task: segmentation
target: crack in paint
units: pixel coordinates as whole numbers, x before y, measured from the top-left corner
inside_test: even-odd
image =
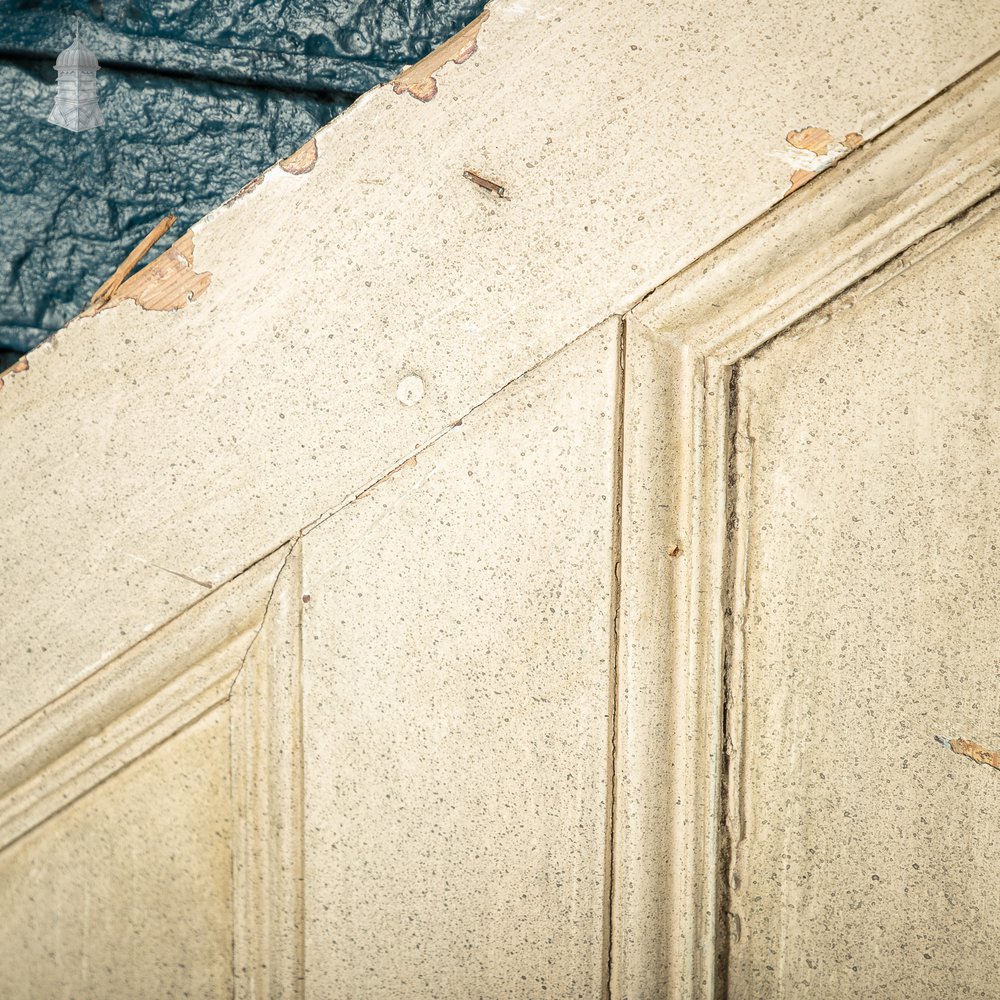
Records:
[[[165,572],[209,590],[213,589],[212,583],[200,580],[189,575],[152,562],[132,553],[126,553],[129,557],[146,566]]]
[[[240,664],[234,675],[227,694],[227,700],[231,700],[237,683],[243,673],[248,658],[256,642],[267,623],[268,615],[283,573],[295,549],[300,543],[303,536],[315,524],[299,532],[291,539],[283,544],[289,546],[282,561],[275,574],[264,608],[259,625],[254,632],[241,659]],[[263,558],[270,558],[273,552]]]

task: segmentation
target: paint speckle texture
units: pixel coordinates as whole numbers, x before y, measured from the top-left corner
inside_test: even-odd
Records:
[[[599,997],[607,966],[604,917],[611,654],[614,415],[618,369],[618,323],[612,321],[590,332],[541,368],[518,380],[417,456],[418,460],[304,538],[304,586],[311,598],[304,619],[306,769],[307,977],[310,997],[403,998]]]
[[[729,994],[733,999],[865,996],[994,1000],[1000,993],[998,879],[995,851],[1000,812],[996,772],[941,749],[934,734],[974,734],[987,748],[1000,745],[996,592],[1000,591],[1000,531],[995,510],[998,482],[1000,290],[996,284],[1000,222],[995,213],[821,325],[812,321],[790,330],[740,368],[753,451],[750,498],[745,741],[742,766],[746,837],[736,852],[731,903],[742,933],[732,942]]]
[[[205,595],[202,588],[134,563],[128,551],[216,586],[381,476],[495,392],[710,249],[780,200],[788,171],[774,151],[790,130],[820,124],[838,137],[855,130],[871,138],[1000,47],[1000,3],[977,3],[978,18],[959,0],[840,4],[833,19],[828,3],[657,4],[496,0],[479,30],[475,55],[437,70],[438,96],[424,103],[385,85],[363,97],[316,136],[317,161],[307,175],[271,170],[252,192],[193,226],[193,274],[211,274],[211,285],[179,309],[155,310],[127,302],[72,324],[30,355],[31,371],[0,390],[0,458],[7,484],[0,516],[0,603],[7,611],[0,621],[0,729],[5,729]],[[412,370],[424,375],[429,390],[418,406],[401,407],[394,388]],[[509,200],[492,199],[461,175],[469,165],[517,194]],[[740,142],[719,178],[720,127]]]

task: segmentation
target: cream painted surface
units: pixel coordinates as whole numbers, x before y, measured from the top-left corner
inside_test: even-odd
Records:
[[[386,481],[304,539],[304,715],[306,758],[306,996],[312,998],[600,997],[607,972],[607,847],[614,578],[615,439],[619,373],[619,325],[608,321],[481,407]]]
[[[171,991],[189,974],[196,994],[264,998],[551,996],[717,1000],[728,984],[732,997],[990,995],[997,881],[985,864],[997,818],[992,773],[929,742],[935,731],[997,746],[991,492],[996,441],[996,222],[984,221],[1000,194],[1000,63],[952,81],[1000,46],[1000,7],[995,0],[826,5],[505,2],[492,5],[470,59],[437,71],[438,94],[427,104],[381,87],[317,136],[315,165],[304,153],[195,227],[195,269],[212,275],[205,294],[173,313],[124,304],[76,322],[29,357],[0,390],[0,532],[0,834],[12,844],[0,854],[0,995],[126,997]],[[809,125],[876,138],[775,207],[788,182],[786,132]],[[727,894],[726,822],[740,885]],[[747,670],[746,757],[740,735],[744,653]],[[503,198],[462,176],[469,170],[502,184]],[[825,327],[791,326],[822,307]]]
[[[230,802],[228,709],[222,708],[211,713],[111,778],[0,854],[0,995],[6,1000],[121,1000],[128,998],[230,998],[232,989],[232,926],[230,892]]]
[[[1000,774],[939,747],[933,735],[968,738],[1000,749],[1000,622],[995,601],[1000,585],[1000,250],[1000,216],[995,212],[875,289],[794,328],[738,366],[741,523],[747,561],[734,575],[745,596],[742,669],[730,682],[743,687],[743,739],[732,733],[738,778],[730,909],[734,914],[728,994],[732,999],[873,996],[929,1000],[947,996],[994,1000],[999,995],[1000,883],[994,852],[1000,821]],[[740,714],[738,690],[730,712]]]
[[[891,279],[989,213],[996,206],[1000,160],[1000,85],[994,64],[978,71],[848,161],[813,181],[800,201],[791,199],[649,295],[627,317],[619,694],[612,962],[612,995],[715,999],[719,994],[719,957],[728,947],[718,934],[726,919],[723,822],[739,823],[721,794],[724,776],[736,787],[742,778],[723,752],[733,733],[735,685],[724,683],[724,665],[740,655],[740,630],[731,628],[740,545],[732,546],[731,368],[801,318],[826,308],[832,299],[849,304],[863,287]]]
[[[76,322],[31,354],[29,371],[8,377],[0,395],[1,534],[0,731],[15,724],[347,498],[352,498],[512,379],[645,293],[773,205],[788,187],[787,131],[811,125],[872,138],[1000,47],[1000,5],[994,0],[919,0],[776,3],[665,4],[496,0],[470,59],[437,72],[438,94],[427,104],[383,86],[318,134],[316,165],[300,175],[273,168],[261,184],[195,227],[194,267],[213,276],[204,295],[177,312],[149,312],[129,302]],[[421,378],[425,394],[417,405],[401,406],[395,388],[410,375]],[[462,174],[471,169],[504,185],[503,199],[476,186]]]

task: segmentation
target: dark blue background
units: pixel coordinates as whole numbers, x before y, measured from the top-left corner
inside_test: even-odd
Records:
[[[361,93],[421,58],[478,14],[485,0],[274,0],[197,0],[47,3],[42,0],[0,0],[0,371],[76,315],[131,249],[166,213],[175,213],[179,220],[150,257],[273,162],[292,152]],[[78,18],[83,42],[99,59],[98,88],[106,125],[77,134],[46,123],[55,98],[55,58],[71,41]]]

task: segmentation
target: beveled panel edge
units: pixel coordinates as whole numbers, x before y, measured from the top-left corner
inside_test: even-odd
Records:
[[[703,355],[713,355],[732,363],[895,256],[1000,188],[1000,58],[998,54],[883,134],[859,148],[649,294],[629,314],[655,334]]]
[[[270,593],[260,629],[231,688],[231,759],[233,798],[233,970],[236,1000],[300,1000],[304,994],[304,811],[302,705],[302,540],[300,536],[286,552]]]
[[[716,966],[716,880],[718,873],[723,660],[727,555],[728,367],[657,335],[631,315],[627,317],[622,542],[622,583],[618,703],[620,707],[616,801],[616,910],[612,997],[713,998]]]
[[[611,995],[715,1000],[724,988],[727,931],[723,923],[730,800],[724,794],[725,773],[733,765],[723,740],[739,736],[725,720],[726,703],[740,696],[727,688],[728,649],[738,647],[740,547],[738,481],[749,460],[736,438],[734,365],[803,318],[822,323],[826,305],[868,293],[946,242],[1000,203],[1000,57],[994,57],[880,137],[852,154],[643,299],[627,315],[619,656],[614,909]]]
[[[260,561],[36,713],[0,738],[0,850],[229,696],[229,689],[252,634],[260,627],[273,582],[289,548],[287,544]]]
[[[693,495],[685,486],[691,471],[677,450],[684,436],[676,419],[688,413],[693,395],[686,390],[681,350],[654,336],[632,317],[626,317],[621,506],[620,581],[617,658],[614,891],[612,905],[611,997],[679,997],[696,974],[692,941],[698,919],[689,905],[696,894],[690,880],[702,866],[682,823],[673,822],[682,801],[687,815],[698,815],[699,809],[687,798],[699,773],[690,750],[700,744],[687,722],[698,722],[697,687],[679,669],[690,626],[684,620],[683,598],[690,586],[692,539],[688,526]]]

